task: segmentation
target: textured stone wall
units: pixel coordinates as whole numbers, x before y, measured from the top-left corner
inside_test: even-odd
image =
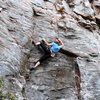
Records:
[[[100,0],[44,0],[1,0],[0,3],[0,76],[2,76],[0,79],[0,100],[6,100],[10,98],[17,100],[76,100],[99,100],[100,96],[100,86],[99,88],[100,82],[99,78],[100,74],[100,67],[99,69],[100,61],[100,24],[99,26],[100,20]],[[31,43],[33,39],[36,42],[42,39],[42,38],[46,38],[49,42],[53,41],[54,37],[59,37],[64,43],[63,52],[58,54],[55,58],[49,59],[44,62],[30,73],[28,71],[29,68],[34,66],[34,64],[39,58],[42,55],[32,43]],[[19,72],[21,75],[20,77]]]
[[[17,0],[1,0],[0,3],[0,9],[1,7],[0,16],[0,75],[8,75],[18,73],[21,67],[21,65],[25,56],[24,52],[29,46],[30,37],[32,36],[33,27],[32,20],[32,11],[31,7],[28,2]]]

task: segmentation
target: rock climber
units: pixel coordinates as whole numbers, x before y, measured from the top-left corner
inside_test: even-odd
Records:
[[[30,68],[30,70],[34,69],[35,68],[41,64],[42,62],[48,58],[53,57],[57,54],[64,45],[64,44],[59,38],[55,38],[54,42],[50,43],[45,39],[42,39],[42,41],[38,42],[35,44],[38,48],[42,49],[43,54],[39,60],[38,60],[34,66],[35,67]],[[34,43],[34,42],[33,41],[33,43]]]

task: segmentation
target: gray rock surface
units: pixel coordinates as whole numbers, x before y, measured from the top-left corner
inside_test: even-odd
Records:
[[[99,80],[100,74],[100,67],[99,69],[100,61],[100,27],[99,29],[100,17],[99,0],[94,1],[90,3],[88,0],[46,0],[48,1],[42,0],[1,0],[0,3],[0,78],[0,100],[99,100],[100,96],[100,78]],[[46,38],[49,42],[53,41],[54,37],[59,37],[64,43],[64,47],[65,53],[59,53],[55,58],[51,58],[47,60],[29,74],[29,68],[34,66],[34,64],[40,57],[42,55],[32,43],[32,39],[36,42],[40,41],[42,38]],[[67,57],[67,51],[72,52],[80,57],[73,56],[73,58],[69,53]]]
[[[20,4],[18,0],[7,0],[5,1],[1,0],[0,2],[0,6],[2,9],[2,11],[0,13],[0,76],[4,75],[8,75],[18,73],[21,67],[21,65],[25,56],[22,48],[28,47],[29,43],[30,40],[29,40],[32,34],[32,9],[29,5],[29,4],[22,1],[21,0]]]
[[[90,19],[92,19],[94,14],[94,10],[92,9],[90,4],[88,0],[80,0],[80,4],[79,2],[77,3],[76,4],[74,10],[74,12],[84,17],[86,17]]]

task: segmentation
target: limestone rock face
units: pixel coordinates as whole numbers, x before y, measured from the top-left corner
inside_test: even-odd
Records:
[[[82,17],[86,17],[92,19],[92,18],[94,14],[94,10],[92,9],[90,4],[88,0],[86,0],[82,1],[84,0],[80,1],[80,3],[78,2],[79,3],[75,5],[74,12],[78,14],[84,16]]]
[[[18,3],[20,2],[17,0],[7,0],[5,1],[1,0],[0,3],[1,10],[0,15],[0,76],[4,75],[8,75],[18,73],[21,67],[22,62],[23,64],[24,54],[22,50],[26,47],[28,46],[25,44],[29,44],[29,38],[31,37],[32,31],[32,26],[33,26],[31,21],[32,19],[32,10],[28,3],[22,2]],[[30,7],[25,7],[28,6]]]
[[[96,21],[99,27],[100,27],[100,0],[95,1],[93,3],[93,7],[95,11],[95,15]]]
[[[57,0],[1,0],[0,3],[0,100],[99,100],[100,96],[100,67],[99,69],[100,61],[100,16],[99,18],[100,12],[99,5],[100,1],[98,0]],[[57,54],[57,56],[53,58],[50,58],[45,61],[39,66],[35,69],[29,73],[29,68],[34,66],[37,60],[44,54],[40,52],[32,43],[32,41],[37,42],[45,38],[51,43],[55,37],[59,37],[64,43],[63,51]]]

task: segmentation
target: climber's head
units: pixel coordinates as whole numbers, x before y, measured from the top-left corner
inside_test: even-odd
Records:
[[[55,37],[55,38],[54,42],[59,44],[60,42],[58,37]]]

